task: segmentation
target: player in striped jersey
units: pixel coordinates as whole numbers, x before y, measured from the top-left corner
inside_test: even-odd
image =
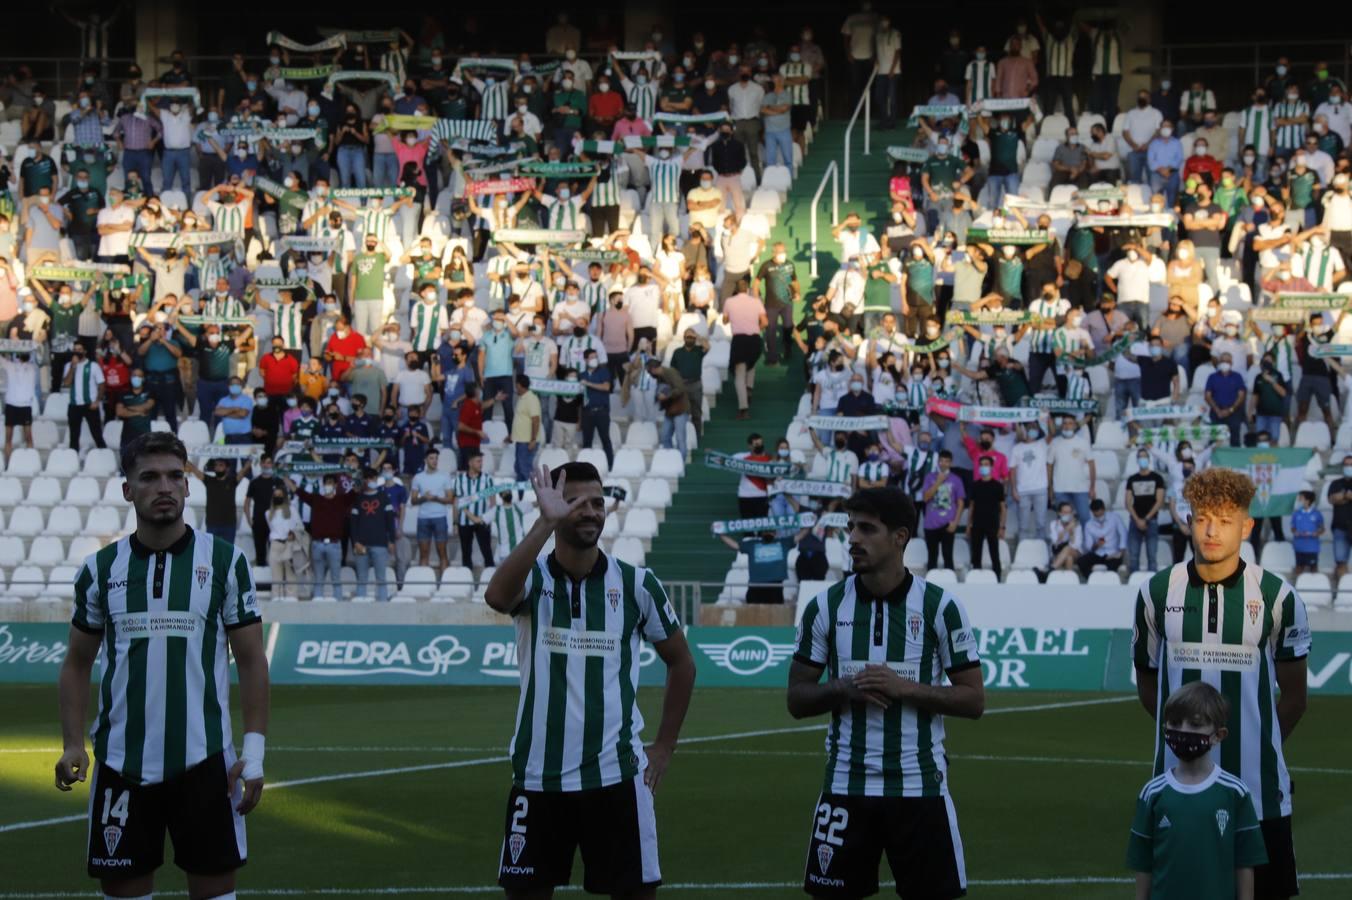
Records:
[[[1041,54],[1045,69],[1045,75],[1041,83],[1042,90],[1041,103],[1043,110],[1048,114],[1054,112],[1057,98],[1061,98],[1064,115],[1073,122],[1075,118],[1074,87],[1074,60],[1078,36],[1076,32],[1070,29],[1064,19],[1057,19],[1049,30],[1039,13],[1036,18],[1042,31],[1043,50]]]
[[[1310,106],[1300,98],[1299,87],[1292,85],[1287,88],[1286,97],[1272,105],[1271,122],[1275,138],[1276,154],[1284,160],[1304,144],[1305,135],[1310,123]]]
[[[1254,171],[1267,171],[1269,159],[1273,153],[1272,138],[1273,134],[1272,108],[1268,103],[1267,95],[1260,89],[1254,95],[1252,104],[1241,113],[1238,143],[1241,148],[1252,146],[1256,155]]]
[[[76,343],[72,352],[72,360],[66,369],[62,386],[68,386],[68,417],[70,449],[78,451],[84,422],[88,422],[93,439],[99,448],[106,447],[102,432],[99,410],[104,402],[104,388],[105,380],[101,366],[88,358],[84,344]]]
[[[524,516],[520,507],[513,502],[513,491],[505,491],[498,495],[500,501],[493,511],[492,528],[496,538],[496,544],[500,553],[509,554],[520,544],[525,535]]]
[[[259,802],[263,787],[264,734],[268,717],[268,675],[258,606],[248,562],[239,548],[187,526],[182,517],[188,492],[186,447],[172,434],[151,432],[121,447],[124,498],[136,509],[137,530],[87,558],[74,584],[75,603],[67,653],[60,675],[60,712],[64,750],[54,769],[59,790],[90,780],[87,874],[102,881],[104,896],[148,897],[153,890],[154,871],[162,864],[165,829],[173,839],[176,864],[186,872],[189,891],[193,897],[234,897],[236,871],[247,857],[243,817]],[[94,764],[92,772],[83,737],[92,667],[101,650],[104,656],[99,712],[92,729]],[[237,757],[232,741],[227,644],[236,661],[245,730],[242,756]]]
[[[652,798],[670,761],[691,696],[696,670],[676,613],[654,573],[603,554],[597,545],[606,522],[606,503],[598,471],[589,464],[576,462],[531,473],[540,517],[521,542],[498,567],[484,594],[488,606],[515,619],[521,684],[516,730],[512,743],[513,786],[509,796],[499,878],[509,897],[552,896],[552,887],[568,883],[575,851],[580,845],[586,867],[584,886],[588,892],[650,900],[661,878]],[[641,736],[643,721],[636,701],[642,640],[650,641],[667,670],[662,716],[655,741],[645,749]],[[555,550],[543,552],[552,535]]]
[[[490,524],[491,512],[495,505],[494,478],[482,472],[483,454],[471,449],[466,455],[465,470],[454,476],[451,489],[452,515],[455,519],[462,552],[462,565],[470,567],[473,542],[477,539],[485,567],[493,565]]]
[[[597,180],[594,175],[588,185],[580,194],[574,194],[571,185],[566,182],[558,185],[553,196],[543,193],[543,179],[537,179],[533,194],[534,198],[547,209],[547,228],[557,230],[570,230],[581,229],[586,223],[585,215],[582,210],[596,188]]]
[[[995,64],[986,59],[986,50],[984,46],[978,46],[975,50],[974,59],[968,63],[965,72],[966,90],[966,103],[970,105],[994,96],[994,86]]]
[[[1239,550],[1255,525],[1248,512],[1256,489],[1247,475],[1231,469],[1209,468],[1191,476],[1182,491],[1190,507],[1194,560],[1160,571],[1141,587],[1136,604],[1133,639],[1138,696],[1156,722],[1155,774],[1160,774],[1176,765],[1177,757],[1164,738],[1161,711],[1181,685],[1201,680],[1218,689],[1230,705],[1227,740],[1211,752],[1219,766],[1248,785],[1261,825],[1270,863],[1256,868],[1254,898],[1284,898],[1299,894],[1291,832],[1292,790],[1282,748],[1305,711],[1307,658],[1311,647],[1311,632],[1303,602],[1288,583],[1276,574],[1242,561]]]
[[[244,317],[247,313],[244,305],[241,300],[230,295],[228,277],[222,276],[216,279],[214,292],[210,294],[203,293],[201,300],[201,314],[205,317]]]
[[[282,340],[284,348],[299,360],[304,343],[306,329],[302,326],[305,308],[313,302],[313,298],[308,298],[302,303],[296,302],[296,296],[300,289],[279,291],[279,301],[275,304],[268,301],[260,295],[256,295],[256,302],[260,308],[271,311],[273,315],[273,337]]]
[[[212,217],[213,229],[243,237],[249,226],[254,193],[236,179],[227,184],[217,186],[208,191],[203,200]]]
[[[487,73],[482,78],[470,76],[469,82],[480,95],[479,114],[477,119],[504,122],[508,113],[512,79],[510,75],[505,77],[496,73]],[[460,66],[458,64],[456,75],[459,75]]]
[[[619,75],[621,85],[624,91],[628,104],[633,106],[637,117],[651,126],[657,105],[657,99],[660,93],[660,86],[650,79],[646,69],[640,68],[632,82],[624,73],[624,68],[617,64],[614,69]]]
[[[984,709],[984,686],[975,633],[959,600],[907,571],[903,563],[904,550],[918,522],[913,502],[897,487],[857,491],[847,502],[849,556],[855,572],[808,602],[799,625],[788,690],[788,709],[796,719],[831,713],[824,784],[815,808],[804,890],[815,897],[866,897],[878,891],[878,862],[885,849],[900,895],[940,899],[964,896],[966,879],[962,846],[948,785],[943,716],[979,717]]]
[[[678,160],[670,147],[657,147],[655,158],[639,148],[639,152],[649,171],[651,190],[648,197],[649,229],[650,240],[658,241],[665,235],[680,235],[679,213],[682,196],[680,181],[683,162],[701,150],[691,145]]]

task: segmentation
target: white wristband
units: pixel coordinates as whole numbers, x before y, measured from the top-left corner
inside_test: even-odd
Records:
[[[263,779],[264,771],[263,765],[265,752],[265,737],[262,733],[250,732],[245,734],[243,738],[242,755],[244,762],[243,777],[247,780]]]

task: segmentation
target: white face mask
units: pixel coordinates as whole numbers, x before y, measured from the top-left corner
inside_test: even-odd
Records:
[[[1173,129],[1169,127],[1164,127],[1160,129],[1160,136],[1164,138],[1170,138],[1173,132]]]

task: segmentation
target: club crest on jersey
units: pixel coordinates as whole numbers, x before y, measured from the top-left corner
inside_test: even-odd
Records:
[[[527,840],[524,835],[518,833],[514,833],[510,835],[508,842],[509,850],[513,866],[517,864],[526,845]]]
[[[1262,601],[1258,599],[1253,599],[1247,602],[1246,607],[1251,624],[1256,625],[1262,610]]]
[[[619,589],[615,588],[611,588],[606,590],[606,598],[612,610],[613,611],[617,609],[621,598],[621,593]]]
[[[819,844],[816,851],[820,870],[823,875],[826,874],[834,855],[834,850],[830,845],[824,844]]]
[[[109,857],[115,855],[122,835],[122,828],[115,825],[108,825],[103,830],[103,836]]]
[[[1223,836],[1229,821],[1229,812],[1224,809],[1218,809],[1216,812],[1216,820],[1220,834]]]
[[[195,567],[195,574],[199,589],[204,589],[210,576],[210,568],[204,565]]]
[[[913,639],[918,639],[923,623],[922,615],[916,614],[911,614],[907,620],[908,627],[910,634]]]

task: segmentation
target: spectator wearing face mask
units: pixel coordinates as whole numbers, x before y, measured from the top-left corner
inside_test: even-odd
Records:
[[[1167,207],[1172,207],[1177,200],[1180,181],[1180,172],[1184,163],[1182,144],[1174,135],[1172,121],[1166,119],[1161,122],[1156,134],[1147,145],[1146,160],[1150,175],[1148,182],[1153,193],[1163,193]]]
[[[1127,531],[1127,571],[1140,571],[1140,550],[1144,542],[1148,564],[1146,571],[1157,571],[1157,548],[1159,532],[1159,514],[1165,506],[1165,480],[1160,474],[1152,470],[1151,454],[1143,448],[1136,455],[1137,470],[1126,478],[1127,511],[1130,521]]]
[[[955,569],[953,553],[954,535],[966,505],[967,495],[961,478],[951,471],[953,456],[949,450],[941,450],[938,454],[937,469],[926,475],[921,488],[921,498],[925,505],[923,525],[928,556],[928,569],[937,569],[941,550],[945,568]]]
[[[1243,377],[1234,371],[1231,353],[1224,353],[1219,358],[1217,369],[1206,381],[1204,398],[1210,412],[1210,424],[1228,426],[1230,433],[1230,446],[1237,447],[1241,445],[1241,431],[1244,424],[1245,401],[1248,393]]]
[[[1082,577],[1087,577],[1095,567],[1101,565],[1114,572],[1122,565],[1126,551],[1127,533],[1121,518],[1107,512],[1106,505],[1102,499],[1095,499],[1090,506],[1090,517],[1083,523],[1081,551],[1075,563]]]
[[[1310,105],[1302,99],[1299,88],[1292,84],[1287,89],[1283,99],[1278,100],[1272,107],[1272,123],[1276,154],[1279,158],[1287,159],[1298,149],[1303,147],[1306,133],[1311,123]]]
[[[1341,461],[1341,477],[1335,479],[1329,484],[1328,499],[1333,508],[1333,515],[1330,529],[1334,547],[1335,568],[1334,579],[1340,579],[1347,572],[1349,551],[1352,546],[1352,454],[1345,454]]]

